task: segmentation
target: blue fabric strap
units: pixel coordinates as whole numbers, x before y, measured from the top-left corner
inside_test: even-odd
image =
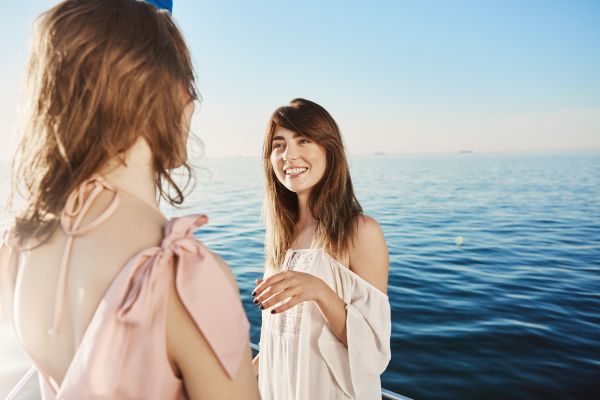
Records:
[[[169,11],[169,13],[172,13],[173,5],[173,1],[171,0],[144,0],[148,3],[151,4],[155,7],[160,10],[163,9]]]

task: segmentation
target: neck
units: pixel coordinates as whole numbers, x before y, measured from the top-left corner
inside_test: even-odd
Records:
[[[127,152],[125,156],[125,164],[115,159],[111,160],[101,169],[100,174],[115,185],[157,208],[158,208],[158,200],[156,195],[155,174],[152,164],[152,156],[151,151],[145,139],[139,138],[136,142]]]
[[[315,220],[312,214],[308,208],[308,201],[309,193],[303,192],[297,194],[298,198],[299,216],[298,221],[296,225],[299,231],[303,228],[314,224]]]

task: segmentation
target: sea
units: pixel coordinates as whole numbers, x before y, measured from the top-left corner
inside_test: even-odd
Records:
[[[383,230],[390,254],[389,295],[392,314],[391,361],[381,380],[384,388],[415,399],[600,399],[600,152],[574,153],[530,153],[418,155],[374,155],[349,157],[353,184],[365,213],[378,220]],[[252,342],[259,342],[260,314],[251,297],[255,279],[262,277],[264,228],[261,218],[263,191],[261,159],[253,157],[207,158],[198,162],[196,183],[183,208],[162,207],[169,217],[195,212],[207,213],[211,223],[197,232],[198,238],[227,261],[235,273],[251,327]],[[12,386],[29,364],[16,345],[9,327],[0,325],[0,391]],[[6,167],[1,170],[0,194],[4,197],[6,190]]]

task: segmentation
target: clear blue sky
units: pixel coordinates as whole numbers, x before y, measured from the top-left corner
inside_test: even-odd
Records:
[[[349,150],[353,155],[381,151],[393,153],[450,153],[465,149],[484,152],[511,151],[600,150],[600,2],[596,1],[317,1],[175,1],[174,18],[183,31],[195,59],[199,88],[205,100],[193,120],[193,129],[205,142],[207,156],[259,155],[266,122],[273,109],[295,97],[305,97],[323,104],[340,124]],[[14,130],[19,81],[26,60],[28,35],[35,15],[56,2],[26,0],[3,6],[3,22],[0,26],[4,59],[0,66],[0,133],[4,139]],[[6,153],[6,141],[2,139],[1,157]]]

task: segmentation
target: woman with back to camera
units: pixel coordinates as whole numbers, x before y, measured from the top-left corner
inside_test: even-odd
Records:
[[[42,15],[38,23],[28,73],[31,112],[13,164],[13,192],[19,185],[24,191],[25,203],[6,232],[0,255],[0,298],[4,317],[13,324],[19,341],[38,371],[43,399],[259,399],[248,343],[248,323],[229,267],[193,236],[193,231],[206,222],[206,216],[194,215],[166,220],[158,206],[159,197],[174,205],[182,203],[184,195],[172,178],[172,169],[183,166],[191,173],[187,160],[186,145],[196,94],[190,54],[169,12],[136,0],[65,0]],[[169,186],[176,192],[170,196]]]
[[[259,355],[253,361],[259,375],[259,388],[264,400],[346,399],[381,399],[380,377],[390,360],[390,341],[391,327],[389,302],[386,294],[389,268],[389,258],[383,234],[377,222],[364,214],[354,194],[341,135],[336,123],[327,111],[316,103],[303,99],[296,99],[274,112],[269,122],[263,146],[263,161],[266,186],[264,213],[266,225],[266,264],[264,280],[257,280],[254,302],[263,310]]]

